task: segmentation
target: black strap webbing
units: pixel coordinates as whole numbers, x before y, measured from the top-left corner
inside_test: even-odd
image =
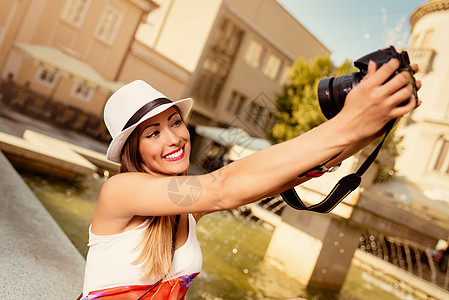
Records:
[[[307,210],[322,213],[328,213],[346,197],[360,185],[361,177],[369,167],[375,160],[387,136],[391,130],[396,120],[391,120],[386,126],[386,132],[382,140],[356,172],[341,178],[325,199],[318,203],[310,206],[306,206],[299,196],[294,188],[292,188],[281,193],[283,200],[289,205],[295,209],[300,210]]]

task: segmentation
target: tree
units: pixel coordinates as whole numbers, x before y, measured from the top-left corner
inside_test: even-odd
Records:
[[[281,142],[292,138],[307,131],[320,124],[326,120],[321,111],[319,105],[317,98],[317,87],[320,80],[325,77],[335,76],[339,76],[356,70],[347,59],[340,67],[335,68],[328,55],[324,55],[315,57],[310,63],[303,58],[298,59],[292,67],[290,73],[290,82],[283,87],[283,93],[276,98],[276,105],[279,112],[278,119],[279,122],[274,125],[271,131],[268,135],[269,140],[275,143]]]
[[[349,60],[345,60],[341,66],[335,67],[331,61],[329,55],[316,56],[312,61],[308,62],[303,58],[298,59],[291,68],[290,73],[290,81],[284,86],[281,94],[276,96],[275,104],[279,112],[278,117],[278,121],[272,128],[271,132],[267,133],[268,139],[274,143],[278,143],[287,140],[304,133],[327,120],[320,110],[317,94],[317,89],[319,81],[326,77],[334,77],[353,72],[358,71]],[[399,156],[398,144],[403,137],[394,137],[394,129],[387,138],[382,148],[386,153],[394,157]],[[376,180],[381,181],[387,181],[396,171],[381,165]],[[380,139],[375,142],[380,143]]]

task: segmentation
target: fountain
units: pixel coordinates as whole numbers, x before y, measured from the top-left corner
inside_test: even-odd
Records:
[[[307,288],[295,279],[262,261],[273,232],[258,224],[265,222],[261,220],[256,221],[254,216],[235,216],[229,212],[221,212],[206,216],[199,222],[197,234],[203,250],[204,260],[204,266],[203,270],[192,286],[188,294],[188,299],[279,299],[293,297],[305,297],[309,299],[343,300],[350,299],[370,300],[377,299],[418,299],[404,293],[400,290],[372,276],[365,270],[352,266],[341,291],[337,293]],[[83,255],[86,256],[87,231],[100,186],[104,182],[104,178],[98,176],[72,182],[57,179],[33,173],[22,172],[22,177]],[[274,199],[269,199],[263,205],[281,210]]]

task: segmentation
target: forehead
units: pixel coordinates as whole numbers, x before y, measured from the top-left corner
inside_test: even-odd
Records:
[[[155,124],[159,124],[164,121],[168,120],[172,115],[179,115],[179,112],[173,107],[171,107],[166,110],[146,120],[139,125],[140,128],[144,128],[150,125]]]

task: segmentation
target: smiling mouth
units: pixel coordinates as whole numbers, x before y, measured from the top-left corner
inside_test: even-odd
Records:
[[[174,161],[181,159],[184,157],[184,146],[177,150],[168,154],[163,157],[165,160]]]

